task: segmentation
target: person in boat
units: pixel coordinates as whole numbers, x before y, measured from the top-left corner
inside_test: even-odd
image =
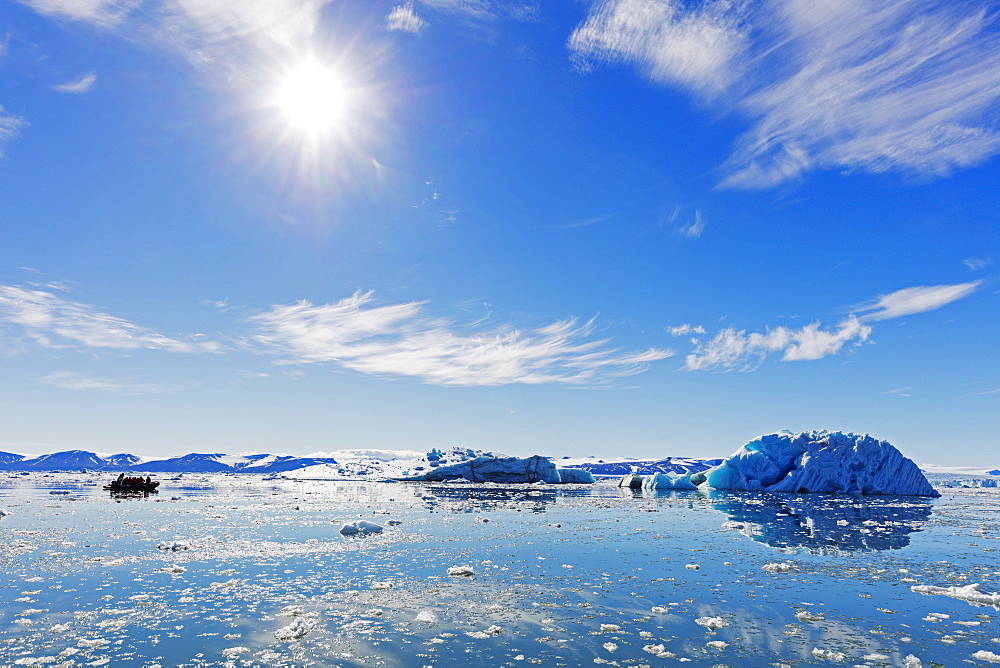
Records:
[[[123,484],[124,476],[124,472],[121,472],[116,482],[116,484],[120,485]]]

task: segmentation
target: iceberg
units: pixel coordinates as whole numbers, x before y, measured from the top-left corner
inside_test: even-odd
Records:
[[[875,439],[867,434],[861,435],[840,432],[810,431],[796,434],[784,431],[762,436],[746,444],[717,467],[691,476],[692,481],[709,488],[720,490],[808,493],[828,493],[925,496],[935,497],[940,496],[913,461],[905,457],[887,441]]]
[[[435,468],[427,473],[407,480],[432,482],[463,479],[472,482],[517,483],[562,483],[555,465],[552,461],[537,454],[527,458],[507,457],[500,458],[484,456],[452,465]]]
[[[557,472],[562,483],[569,484],[589,484],[597,482],[594,476],[589,470],[576,468],[557,468]]]

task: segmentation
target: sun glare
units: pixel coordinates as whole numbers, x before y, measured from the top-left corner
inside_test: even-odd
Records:
[[[305,61],[288,72],[276,91],[274,103],[294,129],[310,135],[321,135],[335,129],[344,116],[350,96],[340,75],[334,70],[314,61]]]

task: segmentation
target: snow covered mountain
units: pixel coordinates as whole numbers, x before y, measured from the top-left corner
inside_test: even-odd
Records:
[[[0,453],[0,470],[45,471],[87,470],[98,471],[120,471],[208,473],[233,472],[259,473],[263,474],[285,472],[319,464],[337,464],[336,460],[329,457],[300,457],[288,455],[255,454],[243,455],[229,455],[221,453],[193,453],[178,457],[163,459],[145,459],[135,455],[126,453],[104,456],[88,451],[73,450],[43,455],[31,458],[12,453]]]

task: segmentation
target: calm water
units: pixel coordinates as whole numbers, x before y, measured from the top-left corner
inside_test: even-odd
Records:
[[[0,665],[269,665],[389,666],[660,665],[684,661],[696,666],[808,664],[905,665],[908,656],[929,665],[987,664],[976,652],[1000,652],[997,609],[910,591],[913,584],[950,586],[980,583],[987,591],[1000,591],[999,496],[984,491],[935,499],[623,491],[606,483],[583,489],[466,487],[455,485],[267,481],[254,477],[189,475],[164,480],[158,495],[118,499],[99,488],[104,479],[86,474],[0,478],[0,601]],[[341,537],[340,525],[361,518],[386,526],[382,535]],[[471,566],[473,576],[447,575],[452,566]],[[189,548],[171,552],[156,547],[177,542]]]

